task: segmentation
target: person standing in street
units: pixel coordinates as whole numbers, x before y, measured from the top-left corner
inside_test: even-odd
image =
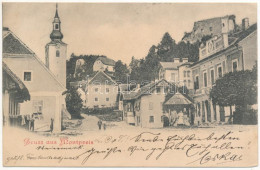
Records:
[[[103,125],[103,129],[106,130],[106,123],[104,121]]]
[[[99,119],[98,124],[99,130],[101,130],[102,125],[102,121],[100,120]]]

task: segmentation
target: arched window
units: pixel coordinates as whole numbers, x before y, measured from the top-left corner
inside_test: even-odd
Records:
[[[59,29],[59,24],[55,24],[55,29]]]
[[[60,57],[60,51],[58,50],[56,50],[56,57]]]

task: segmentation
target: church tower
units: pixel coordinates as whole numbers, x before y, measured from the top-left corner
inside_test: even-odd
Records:
[[[53,29],[51,34],[50,35],[51,42],[48,43],[45,47],[45,63],[47,67],[55,76],[60,83],[66,87],[66,68],[67,48],[67,43],[66,45],[63,41],[62,43],[63,35],[61,32],[61,22],[58,13],[58,7],[56,3],[56,11],[55,16],[53,22]]]

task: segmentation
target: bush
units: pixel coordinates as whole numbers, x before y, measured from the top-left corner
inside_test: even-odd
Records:
[[[82,118],[80,115],[83,104],[82,103],[82,99],[80,98],[80,94],[76,91],[78,90],[74,88],[70,88],[67,92],[66,97],[66,104],[68,112],[71,114],[71,118],[73,119],[77,119]]]

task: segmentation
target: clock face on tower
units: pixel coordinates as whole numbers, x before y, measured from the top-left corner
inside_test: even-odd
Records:
[[[60,48],[60,44],[56,44],[56,49],[59,49]]]

